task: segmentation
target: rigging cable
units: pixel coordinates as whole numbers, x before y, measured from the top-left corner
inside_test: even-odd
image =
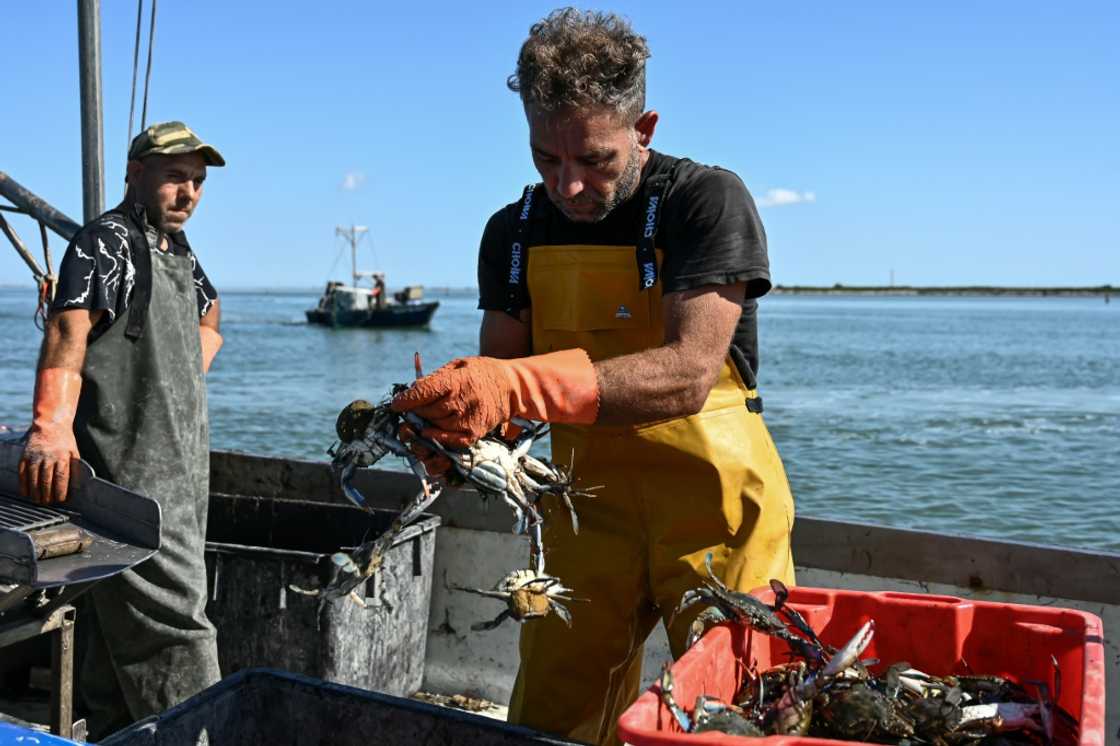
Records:
[[[38,300],[35,317],[35,324],[41,331],[45,331],[45,327],[50,307],[53,303],[57,289],[58,279],[52,268],[52,259],[46,226],[44,221],[38,221],[46,269],[40,284]]]
[[[148,44],[147,67],[146,72],[141,120],[140,129],[143,130],[146,125],[146,116],[152,65],[155,29],[158,0],[152,0],[150,18],[150,26]]]
[[[134,48],[134,52],[130,101],[130,107],[128,127],[128,140],[126,144],[126,149],[131,146],[134,117],[135,107],[135,101],[138,67],[143,0],[138,0],[137,16]]]
[[[346,246],[340,245],[336,256],[327,273],[327,281],[330,282],[335,269],[337,265],[343,254],[345,247]]]

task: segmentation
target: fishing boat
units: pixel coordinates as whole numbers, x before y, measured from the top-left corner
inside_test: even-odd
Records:
[[[329,280],[316,308],[306,310],[307,322],[333,327],[409,327],[425,326],[429,323],[439,305],[438,301],[422,302],[423,290],[422,286],[407,286],[388,297],[384,272],[358,271],[357,266],[357,246],[363,236],[368,235],[367,226],[353,226],[348,227],[336,226],[336,234],[347,240],[351,250],[352,285]],[[369,278],[370,286],[359,285],[363,278]]]
[[[792,536],[800,586],[882,591],[914,597],[934,596],[945,603],[958,605],[962,619],[970,614],[970,599],[1073,608],[1101,616],[1106,630],[1115,630],[1120,623],[1120,554],[985,539],[799,516]],[[476,492],[448,489],[431,511],[442,519],[435,531],[432,560],[408,553],[407,578],[430,582],[431,595],[417,632],[421,654],[420,688],[434,694],[479,696],[500,703],[509,700],[518,666],[518,625],[508,623],[488,632],[471,632],[471,623],[494,617],[495,601],[456,591],[455,587],[482,588],[525,562],[527,548],[523,537],[510,533],[509,516],[504,510],[483,510]],[[216,451],[211,453],[211,504],[218,507],[226,497],[239,497],[264,516],[279,512],[279,505],[305,501],[346,504],[330,464]],[[229,579],[225,558],[233,553],[227,544],[211,567],[210,597],[241,594],[255,612],[218,625],[218,636],[242,636],[248,621],[275,618],[282,624],[319,602],[292,590],[295,579],[281,573],[261,574],[253,583],[272,592],[253,595]],[[355,263],[352,286],[330,283],[318,308],[307,312],[311,323],[376,325],[374,310],[387,320],[386,307],[399,306],[418,313],[398,317],[392,325],[428,322],[438,303],[423,304],[412,289],[390,303],[383,290],[375,295],[378,277],[369,272],[374,288],[359,288]],[[80,35],[82,115],[83,149],[85,220],[102,212],[99,32]],[[44,247],[47,228],[68,241],[79,225],[0,171],[0,194],[12,203],[3,210],[26,214],[41,224]],[[395,511],[418,490],[413,474],[363,468],[352,481],[374,508]],[[1120,646],[1114,634],[1090,643],[1105,648],[1106,732],[1114,735],[1120,726]],[[659,626],[644,650],[643,681],[648,686],[671,654],[663,631]],[[355,626],[368,616],[368,624],[384,626],[402,605],[350,604],[342,607]],[[48,255],[44,271],[5,221],[0,226],[31,269],[43,293],[48,294],[53,279]],[[269,561],[280,552],[262,545],[283,538],[263,533],[242,549]],[[79,0],[84,28],[100,29],[96,1]],[[402,593],[405,583],[384,593],[375,575],[365,587],[367,602]],[[69,688],[72,668],[59,664],[50,671],[57,688]],[[19,657],[0,653],[0,675],[21,666]],[[381,647],[372,658],[397,664],[398,650]],[[54,657],[69,662],[73,646],[59,645]],[[329,721],[339,731],[356,712],[352,707],[345,716]],[[69,719],[72,711],[60,707],[55,719]],[[304,529],[292,535],[310,540],[317,538]],[[353,226],[350,233],[353,256],[358,233]],[[514,743],[506,733],[501,740],[471,742]],[[15,610],[0,603],[0,617]],[[469,716],[445,715],[463,724]],[[11,641],[0,634],[0,647]],[[307,634],[319,633],[312,623]]]

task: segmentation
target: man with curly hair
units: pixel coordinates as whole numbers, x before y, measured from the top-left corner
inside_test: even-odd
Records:
[[[591,603],[572,605],[572,628],[553,616],[522,627],[521,664],[509,711],[511,721],[594,743],[614,743],[616,719],[638,694],[643,643],[659,619],[665,622],[674,655],[680,655],[697,608],[673,617],[682,594],[705,579],[704,558],[711,551],[715,570],[730,587],[748,592],[774,578],[793,583],[790,538],[795,512],[784,469],[763,421],[757,390],[757,299],[771,288],[764,231],[749,192],[736,174],[650,149],[659,116],[645,106],[646,41],[615,15],[566,9],[556,11],[532,27],[507,85],[522,96],[534,162],[543,180],[490,218],[482,237],[479,260],[482,356],[454,361],[396,397],[395,408],[415,411],[435,424],[430,436],[461,447],[517,416],[552,422],[553,459],[566,464],[572,456],[581,485],[604,485],[593,498],[579,502],[580,530],[577,537],[558,505],[544,504],[547,571]]]

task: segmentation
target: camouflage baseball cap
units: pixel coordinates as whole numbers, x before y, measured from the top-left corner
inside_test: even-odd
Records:
[[[153,154],[173,155],[197,152],[203,156],[208,166],[225,166],[225,160],[214,147],[203,142],[187,125],[179,121],[170,121],[151,125],[133,139],[128,152],[128,160],[138,160]]]

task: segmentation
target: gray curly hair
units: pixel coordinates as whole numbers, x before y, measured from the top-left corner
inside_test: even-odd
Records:
[[[650,54],[645,38],[635,33],[627,21],[614,14],[565,7],[554,11],[533,26],[519,53],[516,73],[508,77],[507,84],[512,91],[519,93],[524,104],[535,109],[550,112],[593,106],[609,108],[633,122],[643,113],[645,105],[645,62]]]

